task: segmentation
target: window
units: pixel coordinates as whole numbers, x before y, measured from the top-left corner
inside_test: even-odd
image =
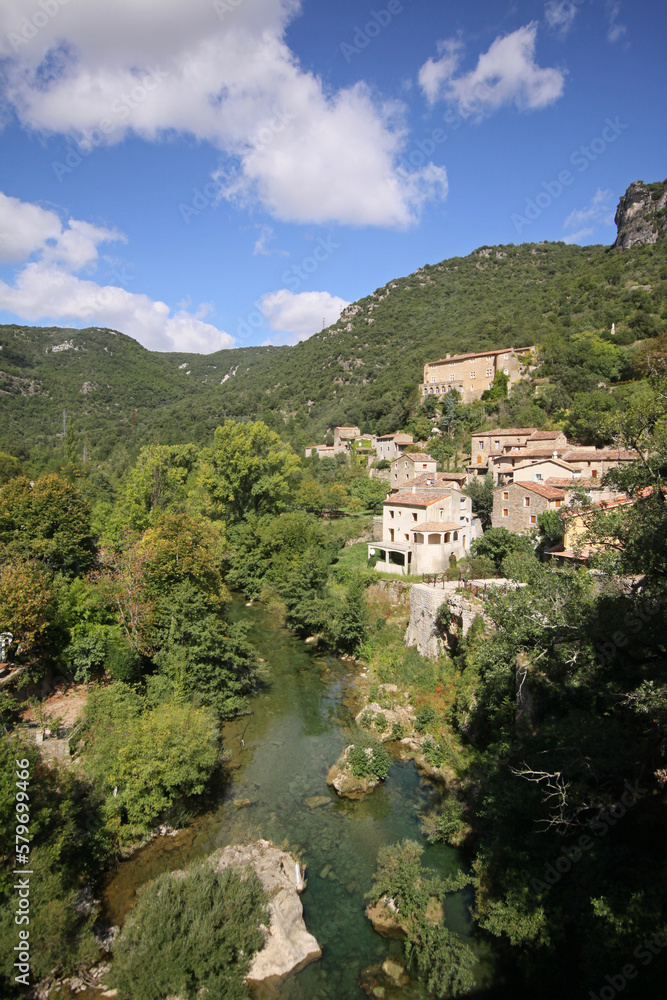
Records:
[[[509,356],[508,352],[507,354],[506,352],[503,357],[504,357],[504,360],[508,360]]]
[[[524,496],[524,507],[530,507],[530,497],[528,496]]]
[[[472,371],[471,370],[470,377],[471,379],[475,379],[476,377],[476,372]]]
[[[493,356],[491,355],[485,357],[487,362],[491,362],[493,360]]]
[[[535,480],[538,481],[542,481],[543,479],[544,478],[542,473],[536,473],[535,476]]]
[[[486,371],[486,376],[488,377],[492,377],[493,375],[493,370],[492,368],[488,368]]]
[[[433,373],[430,377],[430,381],[433,383],[435,383],[436,379],[436,375],[434,374]]]
[[[505,375],[508,376],[509,374],[509,370],[510,369],[506,368],[503,370]]]
[[[598,477],[598,471],[596,470],[592,470],[591,475],[592,478],[594,479]]]
[[[530,523],[535,525],[537,520],[536,515],[531,515],[530,518]]]
[[[408,541],[409,541],[409,534],[407,533],[405,533],[405,540]]]
[[[449,377],[449,381],[452,382],[456,379],[455,378],[454,374],[450,374]]]
[[[416,512],[412,512],[412,520],[416,522],[417,520],[417,516],[418,516]]]
[[[507,508],[503,508],[502,515],[504,517],[509,517],[509,509]]]
[[[439,518],[440,520],[444,520],[444,510],[441,508],[440,507],[439,514]]]
[[[460,500],[460,505],[461,507],[465,506],[466,502],[466,498],[465,497],[461,497]]]
[[[390,510],[389,513],[391,519],[393,519],[395,514],[394,510]]]
[[[557,509],[561,507],[563,501],[561,500],[556,500],[555,502],[555,506]]]
[[[499,449],[500,445],[500,441],[498,440],[499,441],[494,441],[494,447],[495,449]]]
[[[478,446],[479,450],[484,450],[484,442],[485,441],[481,440],[478,442]]]
[[[503,499],[507,501],[509,500],[509,491],[504,491],[503,494]]]

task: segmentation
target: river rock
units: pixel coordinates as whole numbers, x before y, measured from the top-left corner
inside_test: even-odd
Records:
[[[349,745],[339,759],[330,769],[327,776],[327,784],[334,788],[339,795],[353,800],[360,799],[367,793],[372,791],[381,783],[380,779],[371,777],[359,777],[355,776],[346,756],[353,745]]]
[[[257,874],[269,898],[269,923],[265,944],[253,959],[247,979],[251,982],[258,982],[273,978],[280,978],[292,972],[298,971],[322,955],[317,939],[306,930],[299,893],[305,888],[303,880],[304,870],[302,864],[291,854],[278,848],[268,841],[261,839],[246,845],[232,845],[212,855],[217,870],[221,871],[228,867],[251,865]]]
[[[315,809],[328,804],[333,800],[327,795],[316,795],[307,797],[303,801],[306,806],[311,809]]]

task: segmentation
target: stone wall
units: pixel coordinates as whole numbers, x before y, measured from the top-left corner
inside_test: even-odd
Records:
[[[410,618],[404,641],[409,646],[415,646],[421,655],[435,660],[452,646],[452,641],[467,634],[476,616],[481,615],[486,625],[492,628],[492,623],[484,613],[484,603],[481,597],[477,597],[469,590],[459,590],[460,585],[458,581],[435,585],[413,584],[410,591]],[[483,592],[485,587],[506,587],[513,588],[524,585],[505,579],[471,581],[469,586]],[[446,633],[442,634],[436,626],[436,615],[439,607],[446,603],[452,615],[452,622]]]

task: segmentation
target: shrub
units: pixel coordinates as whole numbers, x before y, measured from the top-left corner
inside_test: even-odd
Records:
[[[436,743],[432,737],[428,736],[423,742],[421,748],[428,763],[434,767],[441,767],[445,760],[445,755],[442,747],[440,743]]]
[[[402,740],[406,735],[406,730],[402,723],[398,722],[394,722],[391,735],[393,740]]]
[[[359,723],[361,727],[367,730],[371,728],[373,721],[373,712],[366,708],[363,712],[359,720]]]
[[[418,710],[416,719],[415,728],[420,733],[425,731],[437,718],[437,714],[432,706],[427,703]]]
[[[391,763],[391,756],[381,744],[371,741],[365,744],[359,743],[352,746],[348,752],[347,759],[355,776],[359,778],[367,778],[383,780],[387,777]]]
[[[386,730],[388,725],[387,720],[384,714],[381,712],[375,715],[374,723],[376,728],[380,733],[384,733]]]
[[[187,1000],[193,1000],[203,991],[205,995],[240,1000],[250,996],[244,980],[254,955],[264,942],[264,933],[259,925],[269,923],[267,899],[257,875],[251,869],[242,874],[229,869],[217,874],[207,863],[182,875],[164,874],[138,891],[137,902],[114,946],[113,983],[122,997],[134,1000],[156,1000],[165,996],[177,995]]]

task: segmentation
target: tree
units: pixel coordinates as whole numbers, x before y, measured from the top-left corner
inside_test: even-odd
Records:
[[[493,478],[491,473],[487,473],[483,480],[477,477],[473,479],[462,491],[472,499],[472,512],[479,517],[483,527],[487,527],[491,523],[491,519],[493,508]],[[480,555],[485,553],[479,552]]]
[[[507,399],[508,393],[509,377],[499,370],[495,374],[491,388],[482,392],[481,400],[492,402],[498,400]]]
[[[564,533],[565,527],[563,519],[560,513],[555,510],[546,510],[538,514],[538,526],[543,537],[547,545],[553,545],[562,540]]]
[[[142,448],[135,464],[125,478],[120,497],[109,529],[115,537],[128,528],[140,532],[152,525],[156,518],[165,513],[183,510],[188,500],[188,479],[198,461],[199,451],[194,444],[172,446],[150,445]]]
[[[267,897],[257,876],[251,869],[241,872],[229,868],[218,873],[209,862],[183,873],[165,873],[138,891],[137,901],[114,945],[113,982],[122,997],[134,1000],[155,1000],[174,995],[191,1000],[203,995],[231,1000],[244,1000],[250,996],[245,981],[253,956],[263,946],[265,934],[262,928],[269,923]]]
[[[38,655],[48,650],[52,640],[57,611],[52,584],[52,576],[43,566],[34,561],[16,562],[12,561],[4,564],[0,569],[0,627],[3,632],[10,632],[13,638],[7,655],[18,663],[33,662]]]
[[[53,569],[60,569],[69,574],[79,574],[89,568],[94,561],[95,549],[90,523],[90,507],[80,490],[65,479],[52,473],[41,477],[33,483],[25,476],[13,478],[0,488],[0,541],[8,553],[24,558],[37,559]]]
[[[18,459],[4,452],[0,451],[0,484],[4,484],[16,476],[20,475],[21,467]]]
[[[298,477],[301,462],[289,446],[282,441],[277,434],[261,422],[243,424],[228,420],[215,430],[213,447],[203,452],[200,479],[207,496],[210,514],[231,522],[237,522],[249,514],[276,513],[286,508]]]
[[[510,552],[520,552],[533,553],[533,547],[527,538],[513,533],[502,527],[487,529],[482,537],[475,540],[471,546],[471,555],[476,556],[486,556],[494,562],[496,569],[500,570],[503,561]]]

